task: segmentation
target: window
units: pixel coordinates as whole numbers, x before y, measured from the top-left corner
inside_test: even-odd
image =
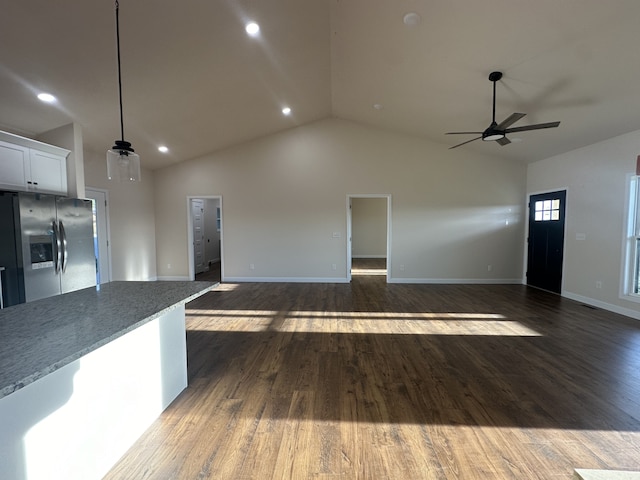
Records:
[[[626,244],[625,253],[625,261],[623,262],[624,276],[624,293],[628,298],[640,302],[640,177],[636,176],[631,176],[629,184],[627,225],[625,237]]]
[[[544,200],[535,202],[535,221],[558,221],[560,218],[560,199],[554,199],[552,200]]]

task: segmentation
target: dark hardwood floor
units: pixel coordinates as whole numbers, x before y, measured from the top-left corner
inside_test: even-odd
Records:
[[[209,269],[205,272],[199,273],[195,275],[195,281],[201,281],[220,282],[221,276],[221,262],[216,262],[209,265]]]
[[[520,285],[419,285],[387,284],[382,276],[354,276],[352,284],[224,284],[187,306],[189,386],[110,472],[108,479],[571,479],[574,468],[640,470],[640,322]]]

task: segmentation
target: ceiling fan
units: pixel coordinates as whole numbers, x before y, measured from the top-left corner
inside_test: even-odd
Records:
[[[488,78],[493,84],[493,108],[492,121],[490,125],[486,130],[479,132],[448,132],[447,135],[455,135],[459,134],[470,135],[472,134],[480,136],[453,146],[450,149],[456,148],[479,139],[486,141],[495,141],[502,146],[512,143],[505,135],[509,133],[559,127],[560,121],[537,124],[520,127],[508,128],[527,114],[521,113],[513,113],[499,124],[495,121],[496,89],[496,82],[500,80],[503,76],[502,72],[495,71],[490,74]]]

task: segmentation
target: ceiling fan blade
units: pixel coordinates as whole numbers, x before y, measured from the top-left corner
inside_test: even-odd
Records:
[[[525,116],[527,114],[521,113],[513,113],[507,118],[495,127],[496,130],[503,130],[507,128]]]
[[[505,133],[520,132],[534,130],[552,128],[558,127],[560,123],[558,120],[557,122],[553,122],[538,124],[531,125],[520,127],[509,128],[504,130]]]
[[[495,141],[502,146],[504,146],[511,143],[511,142],[507,137],[503,137]]]
[[[483,137],[478,137],[464,142],[451,147],[448,149],[453,149],[469,143],[482,138]]]
[[[475,131],[473,132],[449,132],[445,133],[446,135],[461,134],[467,134],[471,135],[472,134],[476,134],[478,135],[483,133],[484,132]]]

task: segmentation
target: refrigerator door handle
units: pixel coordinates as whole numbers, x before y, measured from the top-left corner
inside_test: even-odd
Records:
[[[52,228],[54,240],[54,265],[56,274],[60,272],[62,267],[61,249],[62,247],[59,229],[57,224],[55,220],[52,223]]]
[[[61,261],[62,265],[61,271],[64,273],[66,269],[68,257],[67,241],[66,234],[63,223],[60,219],[59,223],[59,227],[61,239],[62,247]]]

